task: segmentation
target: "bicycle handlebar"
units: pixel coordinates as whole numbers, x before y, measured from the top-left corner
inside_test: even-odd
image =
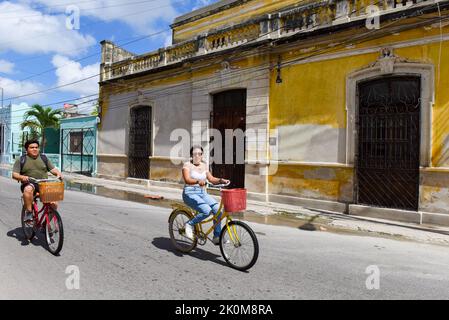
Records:
[[[48,182],[58,182],[63,180],[60,178],[41,179],[37,179],[30,177],[28,178],[29,182],[35,183],[39,184],[37,183]]]
[[[208,182],[207,184],[209,188],[210,187],[223,188],[228,186],[232,183],[230,182],[226,184],[219,184],[215,185]]]

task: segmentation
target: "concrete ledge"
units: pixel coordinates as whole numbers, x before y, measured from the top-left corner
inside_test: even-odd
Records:
[[[267,202],[267,196],[266,194],[258,193],[248,192],[247,196],[248,200],[253,201],[263,202]]]
[[[95,178],[110,180],[114,181],[123,182],[125,181],[125,178],[118,176],[114,176],[101,174],[97,174],[96,176],[95,174]]]
[[[178,189],[183,189],[184,187],[184,185],[179,183],[173,182],[167,182],[161,181],[149,180],[149,185],[153,187],[173,188]]]
[[[289,204],[289,205],[300,206],[306,208],[310,208],[329,211],[341,213],[346,213],[346,204],[332,201],[321,200],[315,199],[308,199],[296,197],[289,196],[275,195],[271,194],[267,197],[269,202]]]
[[[442,214],[436,213],[422,212],[422,223],[425,224],[430,224],[444,226],[449,226],[449,214]]]
[[[403,210],[383,208],[372,207],[359,205],[349,205],[349,215],[360,216],[375,218],[389,220],[404,222],[412,223],[421,224],[422,218],[422,214],[418,212]]]
[[[142,186],[147,187],[149,187],[150,184],[150,180],[142,179],[131,178],[127,178],[123,180],[128,183]]]

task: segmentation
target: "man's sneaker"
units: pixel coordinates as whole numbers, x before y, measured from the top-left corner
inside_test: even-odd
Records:
[[[24,217],[24,222],[27,223],[33,222],[33,213],[29,211],[26,211]]]
[[[187,223],[185,226],[185,233],[186,237],[190,239],[190,240],[194,240],[193,231],[193,226],[191,226],[191,225]]]
[[[213,244],[215,245],[219,245],[220,243],[220,237],[214,237],[212,241]]]

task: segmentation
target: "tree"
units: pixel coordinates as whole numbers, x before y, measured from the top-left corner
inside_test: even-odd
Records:
[[[93,106],[94,106],[94,107],[91,113],[92,116],[98,116],[99,114],[99,104],[98,99]]]
[[[40,134],[41,138],[41,143],[43,151],[45,150],[46,139],[45,138],[45,128],[59,128],[59,121],[62,116],[62,111],[56,110],[49,107],[45,108],[38,104],[36,104],[31,107],[31,110],[27,111],[24,116],[24,121],[21,125],[22,130],[29,128],[31,132],[36,132]]]

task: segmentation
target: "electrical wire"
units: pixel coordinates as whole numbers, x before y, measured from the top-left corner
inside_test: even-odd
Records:
[[[309,58],[313,56],[314,55],[308,55],[310,56],[302,57],[298,60],[301,60]],[[331,51],[335,50],[335,45],[334,47],[327,50],[327,51],[332,50]],[[395,23],[401,19],[399,19],[394,21],[393,20],[392,24]],[[349,40],[353,41],[354,39],[354,37],[351,37]],[[326,51],[321,49],[317,51]],[[249,43],[246,43],[242,45],[246,45]],[[366,35],[362,35],[365,37],[366,39]],[[292,61],[287,62],[290,63],[294,61]],[[346,43],[347,42],[343,42],[342,44]],[[285,65],[285,62],[282,64]],[[408,17],[406,16],[407,17],[402,17],[404,18]],[[272,30],[270,33],[273,32]],[[313,53],[315,54],[318,52]],[[375,32],[375,31],[376,30],[372,31]],[[53,89],[48,89],[51,90]],[[371,34],[370,32],[369,34]],[[368,40],[370,40],[369,38]],[[206,56],[205,58],[207,58]],[[68,83],[67,85],[69,85]],[[135,85],[134,83],[133,85]]]

